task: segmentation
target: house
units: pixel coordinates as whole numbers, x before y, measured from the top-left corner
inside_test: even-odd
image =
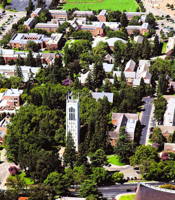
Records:
[[[134,140],[135,131],[137,123],[138,119],[139,121],[138,114],[126,113],[112,113],[112,123],[114,127],[114,131],[110,131],[109,134],[110,141],[112,146],[115,146],[119,135],[120,129],[121,127],[125,127],[125,130],[128,135],[128,136],[130,140]]]
[[[93,11],[79,11],[77,10],[73,12],[73,16],[76,17],[87,17],[94,16],[94,15]]]
[[[105,26],[103,22],[92,22],[92,24],[83,24],[80,26],[80,30],[89,31],[94,37],[99,36],[104,36],[104,26]]]
[[[113,63],[115,62],[114,56],[109,54],[108,54],[104,57],[104,61],[112,64]]]
[[[134,72],[136,65],[135,61],[133,61],[132,59],[128,61],[125,67],[125,70],[123,71],[128,72]]]
[[[4,58],[5,63],[7,64],[11,61],[14,60],[14,61],[18,59],[18,58],[25,59],[27,58],[28,52],[22,51],[18,51],[10,49],[0,49],[0,57]],[[36,58],[40,58],[42,63],[44,64],[48,64],[49,65],[53,64],[56,57],[58,58],[61,56],[57,53],[45,53],[41,52],[37,53],[33,52],[33,57]]]
[[[163,124],[162,125],[158,125],[158,126],[161,130],[163,135],[166,137],[170,136],[168,135],[174,132],[175,130],[175,96],[171,95],[164,95],[164,97],[167,101],[167,105],[166,110],[164,114]]]
[[[61,21],[67,21],[68,19],[68,15],[66,10],[49,10],[49,12],[53,19],[57,19]]]
[[[123,72],[125,77],[128,84],[131,85],[133,84],[133,81],[136,77],[136,72],[132,71],[134,72],[129,72],[125,71]],[[121,77],[122,73],[121,71],[113,71],[113,77],[117,76],[119,79]]]
[[[104,99],[102,98],[107,97],[108,101],[111,103],[113,103],[113,93],[103,92],[92,92],[92,97],[98,101],[100,99]]]
[[[175,143],[164,143],[164,152],[170,152],[175,153]]]
[[[6,115],[0,122],[0,144],[2,140],[3,143],[4,138],[7,133],[7,126],[10,122],[10,115]]]
[[[134,87],[135,86],[139,86],[140,84],[141,78],[143,78],[145,83],[148,84],[152,83],[151,82],[152,75],[151,74],[149,71],[150,65],[151,67],[150,60],[140,60],[139,63],[139,65],[136,72],[136,77],[133,82]]]
[[[101,11],[100,12],[97,16],[97,19],[101,22],[106,22],[107,19],[106,14],[107,16],[107,11],[105,10],[103,10]]]
[[[103,66],[103,70],[107,73],[109,73],[113,71],[114,65],[114,64],[103,63],[102,66]],[[89,65],[89,69],[92,70],[93,70],[94,66],[94,64],[90,64],[92,65]]]
[[[33,18],[38,17],[42,10],[42,8],[36,8],[31,14],[31,18]]]
[[[37,23],[35,26],[36,29],[39,29],[44,30],[50,33],[51,32],[56,32],[59,26],[59,23],[56,23],[49,22],[45,23]]]
[[[49,37],[43,34],[31,33],[18,33],[14,35],[10,41],[9,44],[12,48],[15,48],[26,49],[29,41],[33,41],[34,43],[38,44],[40,48],[46,48],[51,50],[52,48],[53,50],[58,48],[58,44],[62,37],[62,34],[58,34],[54,33]]]
[[[31,76],[34,77],[35,77],[35,75],[39,72],[40,68],[41,67],[36,67],[24,66],[20,66],[23,76],[23,81],[26,82],[28,81]],[[9,78],[16,75],[16,65],[0,65],[0,74],[7,78]]]
[[[34,27],[36,21],[35,18],[29,18],[24,22],[24,26],[29,30]]]
[[[5,92],[1,93],[0,94],[0,110],[1,114],[3,112],[9,113],[12,112],[16,112],[14,111],[20,108],[21,102],[20,97],[23,92],[23,90],[15,89],[10,88],[12,89],[7,89]]]
[[[166,54],[173,53],[174,52],[175,44],[175,37],[170,37],[168,40],[168,42],[166,48]]]
[[[139,44],[143,44],[142,43],[144,39],[144,37],[140,35],[134,37],[134,41]]]
[[[88,76],[89,75],[89,71],[84,74],[82,73],[81,72],[80,77],[78,77],[79,80],[81,84],[85,84]]]
[[[133,34],[137,32],[143,35],[144,35],[144,34],[149,32],[149,24],[148,23],[144,23],[141,25],[128,25],[126,28],[127,31],[129,35]]]

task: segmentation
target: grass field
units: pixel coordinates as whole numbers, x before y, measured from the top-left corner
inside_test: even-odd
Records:
[[[108,163],[113,164],[119,166],[124,166],[125,164],[120,162],[120,160],[118,156],[116,155],[111,155],[107,157],[108,161]]]
[[[129,195],[124,195],[119,198],[119,200],[135,200],[135,196],[137,195],[134,194],[127,194]]]
[[[67,3],[65,4],[63,8],[67,10],[69,9],[76,8],[80,9],[81,10],[89,10],[87,9],[94,10],[98,10],[102,9],[111,10],[128,11],[133,11],[133,12],[137,10],[138,6],[138,5],[135,0],[66,0]]]

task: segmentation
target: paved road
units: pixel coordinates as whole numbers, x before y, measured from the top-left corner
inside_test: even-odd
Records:
[[[115,198],[113,197],[117,197],[115,196],[122,193],[126,193],[128,190],[129,188],[129,192],[135,192],[137,187],[137,183],[130,184],[126,183],[128,184],[119,184],[110,186],[100,187],[97,189],[102,193],[103,197],[110,199]],[[150,183],[150,185],[160,185],[160,183]]]
[[[142,114],[141,124],[145,126],[142,130],[140,141],[140,144],[145,145],[146,143],[147,134],[149,133],[149,128],[148,130],[150,118],[152,106],[153,98],[149,97],[144,97],[146,98],[143,98],[144,103],[145,102],[144,106],[144,110]]]
[[[11,8],[16,10],[19,11],[25,11],[25,9],[28,5],[29,0],[12,0],[11,4]],[[48,8],[49,4],[50,5],[52,0],[45,0],[45,2]],[[33,1],[34,5],[36,5],[36,2],[38,1],[34,0]]]

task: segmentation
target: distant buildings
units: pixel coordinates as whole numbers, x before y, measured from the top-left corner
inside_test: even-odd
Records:
[[[113,103],[113,95],[114,97],[113,93],[103,92],[92,92],[92,97],[97,100],[102,99],[105,97],[107,97],[108,101],[111,103]]]
[[[119,135],[120,129],[121,127],[125,127],[125,130],[128,135],[128,136],[130,140],[134,140],[135,131],[137,123],[138,119],[139,121],[138,114],[126,113],[112,113],[112,123],[114,127],[114,131],[110,131],[109,134],[109,138],[112,145],[113,146],[115,146]]]
[[[79,105],[79,98],[75,98],[72,94],[68,94],[66,102],[66,135],[67,137],[70,133],[71,134],[74,141],[75,147],[76,147],[76,151],[78,151],[79,144],[80,130],[80,122]]]

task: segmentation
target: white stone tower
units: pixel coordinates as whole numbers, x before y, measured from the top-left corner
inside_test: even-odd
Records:
[[[66,101],[66,138],[69,132],[70,134],[71,132],[73,138],[76,149],[77,152],[78,150],[79,141],[80,131],[80,125],[79,108],[79,97],[77,98],[74,97],[72,93],[68,93]]]

